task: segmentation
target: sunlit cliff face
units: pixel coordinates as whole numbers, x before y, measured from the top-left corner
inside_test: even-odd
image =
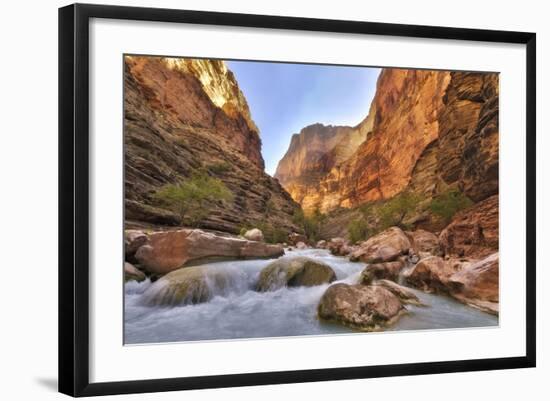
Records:
[[[223,60],[188,59],[178,58],[163,58],[164,63],[171,69],[193,74],[201,82],[203,89],[213,103],[224,110],[228,114],[234,117],[239,113],[244,117],[250,129],[259,132],[258,128],[252,120],[248,104],[243,94],[239,88],[236,80],[232,72],[228,69]]]
[[[291,195],[308,212],[318,209],[325,212],[341,207],[352,207],[366,202],[390,198],[411,186],[431,197],[441,186],[455,185],[476,201],[498,192],[498,74],[489,74],[397,69],[386,69],[380,74],[375,95],[367,118],[356,127],[338,127],[341,134],[330,137],[324,150],[315,144],[318,137],[309,133],[316,126],[320,132],[328,128],[321,125],[309,126],[293,139],[287,153],[279,164],[276,176]],[[351,152],[336,152],[343,156],[339,159],[332,157],[340,145],[348,145]],[[359,143],[354,140],[345,142],[346,136],[364,139]],[[362,135],[356,135],[358,130],[362,130]]]

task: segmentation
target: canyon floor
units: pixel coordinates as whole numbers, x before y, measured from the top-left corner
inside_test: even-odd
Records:
[[[124,57],[125,226],[125,342],[132,343],[282,336],[378,331],[497,326],[499,308],[498,107],[498,74],[385,68],[380,71],[372,103],[357,126],[310,125],[295,133],[273,176],[265,172],[260,129],[255,124],[247,101],[234,75],[221,60],[128,56]]]

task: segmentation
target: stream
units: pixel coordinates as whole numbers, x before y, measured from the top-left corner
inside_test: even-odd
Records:
[[[143,298],[152,285],[149,280],[139,283],[132,281],[125,284],[124,327],[124,343],[131,344],[265,337],[350,333],[351,329],[338,325],[319,321],[316,316],[317,304],[329,284],[312,287],[283,288],[270,292],[254,292],[260,271],[272,261],[263,260],[240,260],[209,263],[207,269],[221,269],[230,275],[230,285],[223,290],[219,290],[209,302],[195,305],[169,306],[144,306]],[[405,305],[410,312],[385,331],[498,326],[498,317],[474,309],[445,296],[429,294],[412,289],[427,307]],[[337,282],[353,284],[358,281],[360,273],[365,267],[365,263],[351,262],[346,258],[331,255],[329,251],[317,249],[287,251],[284,257],[305,256],[317,259],[331,266],[337,275]]]

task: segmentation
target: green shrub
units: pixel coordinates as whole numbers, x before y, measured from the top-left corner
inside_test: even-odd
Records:
[[[322,213],[317,209],[310,215],[306,215],[302,209],[296,209],[293,215],[292,221],[296,225],[300,227],[303,231],[305,235],[309,240],[314,242],[320,239],[321,232],[323,225],[328,217]]]
[[[451,220],[454,215],[459,211],[472,205],[473,203],[468,197],[458,190],[454,189],[439,195],[431,201],[429,207],[432,213],[441,217],[447,222]]]
[[[354,244],[358,242],[363,241],[367,239],[369,235],[369,227],[367,221],[363,218],[359,218],[349,223],[348,228],[348,233],[350,241]]]
[[[203,219],[207,217],[211,209],[211,203],[218,201],[232,201],[233,197],[232,193],[221,180],[211,177],[206,172],[200,172],[187,179],[174,184],[167,184],[160,188],[153,196],[160,201],[180,218],[181,224],[188,224],[192,226],[197,226]]]
[[[381,229],[382,230],[386,229],[392,226],[399,226],[402,228],[409,228],[402,222],[407,214],[414,211],[420,201],[420,197],[417,195],[407,191],[404,191],[383,203],[378,212],[380,221]]]
[[[225,161],[221,161],[208,165],[207,168],[208,170],[213,173],[217,175],[222,174],[224,173],[232,170],[232,168],[231,164]]]
[[[358,207],[363,217],[362,222],[352,222],[348,228],[351,236],[350,229],[354,231],[354,236],[360,239],[364,236],[374,235],[392,226],[397,226],[403,229],[411,228],[405,223],[406,217],[415,211],[422,199],[420,196],[409,191],[403,191],[392,198],[385,200],[366,203]]]

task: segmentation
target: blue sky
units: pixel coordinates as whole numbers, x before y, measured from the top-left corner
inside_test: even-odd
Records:
[[[266,166],[266,172],[273,175],[276,169],[278,161],[283,157],[288,147],[292,135],[299,132],[303,127],[316,123],[328,125],[356,125],[367,115],[374,93],[380,69],[364,67],[349,67],[241,61],[227,61],[228,68],[233,71],[240,87],[248,102],[253,119],[259,128],[262,141],[262,152]]]

